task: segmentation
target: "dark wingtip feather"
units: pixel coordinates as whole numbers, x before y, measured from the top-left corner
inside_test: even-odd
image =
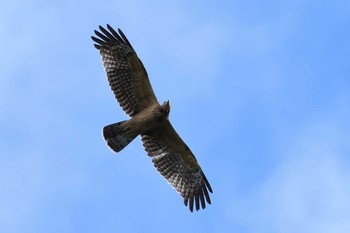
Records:
[[[103,46],[106,45],[106,42],[103,41],[93,36],[91,36],[91,39],[98,44]]]
[[[99,28],[110,41],[118,42],[117,41],[117,39],[107,30],[103,27],[101,26],[99,26]]]
[[[189,203],[189,208],[191,212],[193,212],[194,202],[194,198],[193,194],[190,198]]]
[[[213,193],[213,191],[205,175],[203,174],[204,181],[206,185],[207,186],[209,191],[212,193]]]
[[[102,46],[95,44],[94,43],[94,47],[99,50],[103,47]]]
[[[200,199],[202,208],[205,209],[206,208],[205,199],[204,201],[203,191],[201,190],[199,194],[200,196],[199,195]]]
[[[203,189],[204,195],[206,200],[210,205],[211,203],[211,202],[209,194],[206,186],[204,184]]]
[[[94,44],[94,47],[99,50],[100,50],[101,46],[97,44]],[[95,41],[96,42],[93,36],[91,36],[91,39]]]
[[[100,48],[105,46],[109,44],[114,42],[119,43],[125,44],[131,48],[133,51],[133,48],[125,35],[121,30],[121,29],[118,28],[118,33],[108,24],[107,23],[107,28],[106,30],[103,26],[99,25],[100,32],[96,30],[94,30],[95,35],[97,35],[97,37],[91,37],[100,47]]]
[[[197,192],[195,196],[195,202],[196,210],[198,211],[200,207],[199,198],[199,193]]]
[[[111,40],[106,36],[98,31],[95,31],[95,34],[100,37],[103,41],[107,42]]]
[[[118,30],[118,31],[121,36],[126,43],[126,44],[132,48],[131,44],[130,43],[125,35],[119,27]]]
[[[184,201],[185,206],[188,206],[188,198],[185,198]]]
[[[107,25],[108,30],[112,33],[115,38],[118,38],[116,39],[123,43],[125,43],[123,40],[115,30],[108,24]]]

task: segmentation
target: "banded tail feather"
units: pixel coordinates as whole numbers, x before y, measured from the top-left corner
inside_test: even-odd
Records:
[[[120,151],[136,138],[137,135],[130,135],[130,133],[122,127],[122,123],[126,122],[124,121],[116,123],[104,127],[103,130],[103,136],[108,146],[116,153]]]

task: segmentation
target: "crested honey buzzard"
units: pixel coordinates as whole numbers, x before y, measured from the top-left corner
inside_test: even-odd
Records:
[[[95,30],[96,37],[91,37],[100,53],[110,86],[117,100],[122,108],[130,117],[130,119],[109,125],[103,128],[103,136],[108,146],[115,152],[119,152],[140,134],[146,153],[151,157],[155,167],[160,173],[184,199],[184,204],[189,206],[191,213],[194,207],[198,210],[206,207],[206,202],[211,204],[209,193],[212,189],[207,179],[192,152],[177,133],[171,124],[169,120],[170,105],[169,100],[160,105],[153,91],[146,71],[141,61],[125,35],[119,28],[117,33],[111,26],[107,24],[107,29],[100,26],[100,32]]]

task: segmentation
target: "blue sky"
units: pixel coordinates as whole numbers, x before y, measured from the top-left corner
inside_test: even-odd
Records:
[[[1,78],[0,83],[0,233],[80,232],[264,232],[273,233],[316,232],[350,232],[350,120],[350,44],[350,4],[346,1],[194,1],[69,1],[13,1],[2,2],[0,18],[2,53],[0,65]],[[122,28],[145,65],[157,97],[162,102],[169,99],[172,105],[171,120],[178,132],[196,155],[213,188],[212,205],[203,211],[191,213],[185,208],[180,197],[157,172],[137,139],[119,154],[113,154],[106,146],[101,136],[101,127],[127,118],[116,103],[108,86],[99,55],[90,38],[94,29],[107,23]]]

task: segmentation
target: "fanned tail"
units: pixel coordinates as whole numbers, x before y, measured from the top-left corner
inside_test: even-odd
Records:
[[[130,135],[130,132],[129,132],[122,127],[122,123],[126,122],[124,121],[116,123],[104,127],[103,130],[103,136],[107,144],[114,152],[118,152],[120,151],[136,138],[137,135]]]

